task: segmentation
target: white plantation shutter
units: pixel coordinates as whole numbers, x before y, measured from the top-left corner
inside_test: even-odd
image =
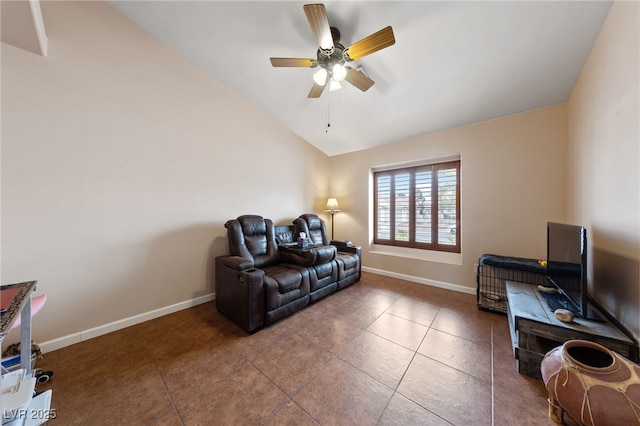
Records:
[[[394,189],[395,201],[394,206],[395,220],[394,235],[396,241],[409,241],[409,229],[410,223],[409,214],[409,210],[411,175],[408,173],[399,173],[394,175]]]
[[[376,206],[375,221],[377,225],[376,228],[376,236],[381,240],[386,240],[390,241],[391,237],[391,185],[391,175],[380,175],[375,178],[375,190]]]
[[[432,236],[432,170],[429,168],[425,170],[418,170],[415,175],[415,183],[416,181],[415,194],[416,199],[415,206],[416,243],[431,244]]]
[[[456,245],[455,230],[458,219],[458,184],[457,167],[441,167],[437,172],[438,186],[438,211],[438,216],[440,219],[438,222],[438,244],[451,245]]]
[[[406,168],[374,172],[374,240],[376,244],[392,245],[443,251],[460,252],[460,160],[434,164]]]

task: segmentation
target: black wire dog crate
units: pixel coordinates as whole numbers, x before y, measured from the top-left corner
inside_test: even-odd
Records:
[[[477,267],[477,304],[479,308],[497,312],[507,313],[506,281],[513,281],[537,285],[546,285],[546,268],[540,264],[537,259],[533,259],[503,256],[488,254],[483,254],[480,258]]]

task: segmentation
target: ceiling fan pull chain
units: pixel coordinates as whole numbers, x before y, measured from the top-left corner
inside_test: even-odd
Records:
[[[325,133],[328,133],[328,131],[331,125],[330,124],[330,91],[327,91],[327,101],[326,120],[326,126]]]

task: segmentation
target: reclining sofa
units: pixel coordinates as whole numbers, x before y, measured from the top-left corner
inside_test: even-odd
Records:
[[[301,309],[309,304],[358,281],[361,275],[361,248],[331,242],[327,236],[325,223],[316,214],[305,214],[296,219],[292,225],[274,226],[271,220],[257,215],[244,215],[225,223],[229,246],[229,255],[215,257],[215,288],[217,309],[248,332],[252,333]],[[302,249],[295,240],[303,231],[310,240],[310,245]]]

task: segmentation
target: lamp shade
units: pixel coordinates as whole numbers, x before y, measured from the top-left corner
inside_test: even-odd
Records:
[[[340,208],[338,202],[336,198],[329,198],[327,202],[325,210],[328,211],[333,212],[340,211]]]

